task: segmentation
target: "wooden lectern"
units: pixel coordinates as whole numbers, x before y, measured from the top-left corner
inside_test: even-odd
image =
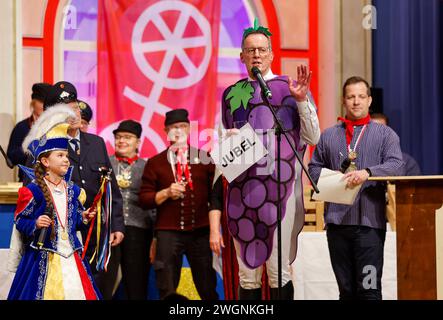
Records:
[[[396,196],[397,268],[397,291],[399,300],[428,300],[443,299],[443,180],[443,176],[403,176],[401,177],[370,177],[370,181],[384,181],[395,184]]]

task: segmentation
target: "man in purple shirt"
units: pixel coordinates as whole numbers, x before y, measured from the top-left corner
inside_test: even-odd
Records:
[[[362,185],[355,201],[352,205],[346,205],[326,202],[325,207],[325,220],[328,244],[331,262],[338,285],[341,300],[358,299],[382,299],[381,283],[383,264],[383,254],[386,230],[385,201],[385,183],[367,180],[371,176],[395,176],[404,174],[404,165],[398,137],[390,127],[370,121],[369,108],[372,101],[369,84],[361,77],[350,77],[343,86],[343,103],[346,113],[346,119],[338,118],[343,121],[337,124],[323,132],[309,165],[309,171],[315,181],[318,181],[322,168],[343,171],[347,182],[347,187],[352,188]]]

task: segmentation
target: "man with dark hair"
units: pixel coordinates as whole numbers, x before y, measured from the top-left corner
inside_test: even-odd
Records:
[[[345,81],[345,82],[342,88],[342,96],[345,97],[346,95],[346,88],[351,85],[358,84],[364,84],[367,97],[370,97],[371,102],[372,102],[371,91],[369,83],[363,78],[358,76],[354,76],[349,78]]]
[[[22,144],[25,138],[28,134],[31,127],[41,114],[43,111],[43,105],[46,95],[48,91],[51,87],[51,85],[46,83],[35,83],[32,87],[32,92],[30,105],[32,113],[29,117],[19,122],[14,128],[10,136],[7,152],[8,157],[14,165],[25,165],[26,161],[26,156],[22,148]],[[20,169],[19,174],[19,181],[23,181],[23,174]]]
[[[422,174],[421,171],[420,167],[415,159],[410,155],[408,153],[402,152],[403,162],[404,160],[405,166],[405,175],[408,176],[418,176]],[[370,116],[373,121],[381,124],[389,126],[389,119],[385,114],[381,113],[372,113]]]
[[[339,170],[345,173],[344,178],[347,183],[347,187],[352,188],[362,185],[355,201],[352,205],[346,205],[327,202],[325,206],[325,220],[330,257],[334,273],[338,284],[341,300],[360,299],[382,299],[381,281],[383,266],[383,256],[386,231],[385,198],[385,183],[367,180],[371,176],[391,176],[402,175],[404,171],[404,166],[398,137],[391,128],[376,123],[370,120],[369,108],[372,101],[368,84],[364,79],[357,77],[351,77],[344,83],[342,103],[346,111],[346,118],[339,118],[342,122],[324,131],[321,136],[309,165],[309,171],[314,181],[318,181],[322,169]]]
[[[81,112],[77,97],[77,91],[74,85],[65,81],[60,81],[53,85],[48,92],[44,104],[44,110],[60,104],[69,105],[76,114],[76,118],[70,120],[70,127],[68,131],[69,143],[68,153],[70,162],[73,167],[71,180],[86,191],[87,198],[84,206],[88,208],[92,205],[95,195],[99,192],[101,179],[101,168],[113,169],[108,156],[104,140],[99,136],[87,133],[81,131]],[[115,176],[114,172],[111,173],[112,204],[111,234],[108,240],[112,247],[119,245],[122,241],[124,237],[124,224],[122,208],[122,197]],[[112,250],[111,257],[106,272],[97,270],[96,265],[96,259],[91,264],[91,270],[104,299],[108,300],[112,298],[114,288],[117,276],[120,259],[117,250]],[[85,258],[89,261],[93,256],[97,241],[97,236],[96,228],[98,221],[96,221],[87,250]],[[83,242],[86,242],[87,232],[82,232]],[[106,239],[102,238],[99,243],[102,244]],[[105,232],[101,232],[101,237],[104,237]],[[104,230],[103,222],[100,230]]]
[[[166,113],[165,126],[165,131],[171,144],[166,150],[148,160],[144,170],[140,192],[140,204],[147,209],[157,208],[157,218],[155,226],[155,237],[151,252],[151,260],[155,269],[160,299],[164,299],[175,293],[179,282],[183,256],[185,253],[189,262],[194,282],[199,295],[204,300],[218,300],[216,289],[216,273],[212,266],[212,255],[209,245],[209,221],[208,216],[214,170],[214,163],[205,164],[205,160],[209,158],[206,152],[190,147],[188,141],[190,126],[187,109],[176,109]]]

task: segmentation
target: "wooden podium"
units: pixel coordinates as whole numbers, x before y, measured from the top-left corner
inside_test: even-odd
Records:
[[[370,177],[370,181],[385,181],[395,184],[396,194],[397,272],[397,291],[399,300],[428,300],[443,299],[443,180],[443,176],[405,176],[403,177]]]

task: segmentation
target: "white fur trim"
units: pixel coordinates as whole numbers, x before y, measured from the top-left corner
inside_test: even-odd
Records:
[[[39,139],[51,129],[58,124],[63,123],[70,117],[76,117],[76,115],[70,107],[65,104],[57,104],[44,111],[34,124],[33,124],[29,133],[24,140],[22,144],[22,148],[25,153],[29,153],[28,147],[31,142],[37,139]]]

